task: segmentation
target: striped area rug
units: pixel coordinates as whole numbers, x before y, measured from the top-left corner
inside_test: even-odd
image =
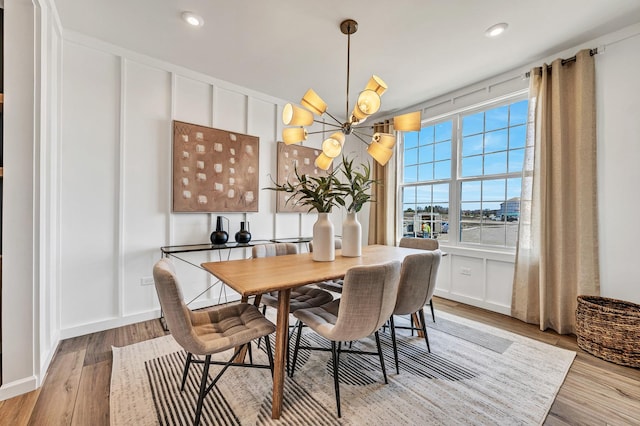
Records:
[[[390,383],[385,386],[377,357],[348,354],[341,354],[340,375],[342,402],[342,418],[338,419],[336,413],[330,352],[301,351],[294,379],[286,379],[283,415],[277,422],[271,419],[271,378],[268,370],[233,368],[228,369],[205,400],[201,424],[210,425],[396,425],[542,424],[574,358],[575,353],[438,311],[436,324],[427,322],[432,353],[427,353],[424,340],[399,329],[400,373],[396,375],[390,336],[386,333],[380,333]],[[186,354],[170,335],[121,348],[113,348],[113,364],[110,401],[111,425],[192,425],[201,371],[201,365],[192,365],[184,393],[179,390]],[[328,347],[328,343],[305,328],[302,344]],[[354,349],[376,350],[373,337],[354,343]],[[254,346],[253,355],[258,362],[266,362],[266,354]],[[227,360],[232,353],[225,353],[216,359]],[[211,375],[220,367],[212,366]]]

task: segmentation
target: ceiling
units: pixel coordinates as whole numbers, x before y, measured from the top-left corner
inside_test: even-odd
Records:
[[[350,106],[373,73],[385,80],[389,87],[382,99],[381,114],[408,107],[476,82],[531,63],[629,25],[640,22],[640,0],[395,0],[324,0],[320,1],[286,0],[263,1],[248,0],[54,0],[64,29],[71,30],[282,99],[298,103],[306,90],[312,87],[325,100],[333,114],[344,117],[346,95],[347,37],[338,30],[340,22],[349,17],[359,22],[358,32],[351,36],[350,80]],[[182,11],[193,11],[204,17],[205,25],[198,28],[187,25],[180,17]],[[504,21],[510,26],[502,36],[492,39],[484,35],[486,28]]]

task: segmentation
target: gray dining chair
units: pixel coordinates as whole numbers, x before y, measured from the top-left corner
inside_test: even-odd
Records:
[[[378,355],[383,373],[385,383],[388,383],[378,331],[383,324],[389,319],[394,309],[400,273],[400,261],[393,261],[382,264],[366,266],[356,266],[349,269],[345,275],[341,298],[318,307],[297,310],[293,315],[299,320],[291,371],[291,377],[294,374],[299,350],[328,350],[323,348],[300,345],[303,323],[310,327],[314,332],[331,341],[334,385],[338,417],[341,417],[339,381],[339,357],[342,352],[370,355]],[[353,342],[369,336],[375,334],[377,352],[358,351],[349,349],[342,349],[342,342]]]
[[[439,249],[439,242],[437,239],[425,238],[420,238],[402,237],[398,245],[400,247],[410,248],[433,251]],[[429,304],[433,322],[435,322],[435,314],[433,302],[430,297],[428,301],[428,305]]]
[[[176,342],[187,352],[187,356],[180,390],[184,390],[190,365],[195,363],[204,364],[195,412],[194,426],[200,423],[204,399],[218,381],[229,366],[264,368],[269,368],[273,376],[273,358],[268,335],[274,332],[276,327],[260,313],[255,306],[245,303],[241,303],[217,307],[201,311],[192,311],[185,304],[181,288],[176,275],[173,263],[166,257],[154,264],[153,273],[155,285],[168,328]],[[269,365],[233,362],[238,356],[252,341],[261,337],[265,338]],[[212,355],[226,351],[235,347],[234,355],[226,362],[212,360]],[[211,364],[223,366],[211,383],[207,384],[209,377],[209,369]],[[194,358],[194,356],[205,356],[205,360]]]
[[[289,313],[293,313],[299,309],[320,306],[333,300],[333,295],[326,291],[315,287],[311,285],[305,285],[291,289],[290,304]],[[295,254],[299,252],[296,244],[290,243],[268,243],[270,244],[257,245],[252,248],[252,257],[259,258]],[[262,294],[260,300],[263,305],[262,312],[265,316],[267,307],[278,309],[278,291]],[[289,344],[287,340],[287,371],[289,371]]]
[[[433,295],[436,279],[441,257],[441,250],[436,250],[407,256],[403,259],[399,283],[397,297],[393,313],[389,319],[392,339],[396,372],[399,373],[399,363],[396,338],[396,328],[405,328],[416,329],[412,321],[410,327],[396,327],[394,321],[394,315],[418,315],[418,329],[423,333],[428,351],[430,353],[430,346],[425,321],[423,308]]]

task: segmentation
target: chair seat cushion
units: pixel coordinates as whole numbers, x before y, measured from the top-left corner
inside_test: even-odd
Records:
[[[332,301],[333,297],[331,294],[323,290],[309,286],[303,286],[292,289],[290,301],[290,312],[293,313],[299,309],[303,309],[320,306]],[[264,305],[274,308],[278,308],[278,292],[271,292],[269,293],[263,294],[261,300]]]
[[[242,345],[263,336],[273,333],[276,326],[264,317],[255,306],[245,303],[219,307],[209,310],[192,312],[193,333],[195,333],[194,340],[198,343],[198,348],[186,348],[189,352],[200,355],[204,355],[222,351]]]
[[[293,315],[320,335],[330,340],[343,340],[341,339],[334,339],[332,331],[337,320],[340,303],[340,299],[337,299],[322,306],[298,310],[293,313]]]
[[[344,282],[345,281],[341,279],[337,279],[335,280],[329,280],[316,283],[315,285],[322,289],[338,293],[342,293],[343,286]]]

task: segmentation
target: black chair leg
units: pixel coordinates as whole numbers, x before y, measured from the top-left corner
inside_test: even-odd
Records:
[[[251,364],[253,364],[253,359],[252,355],[251,342],[247,343],[248,352],[250,363]]]
[[[188,374],[189,368],[193,357],[192,353],[188,353],[187,356],[183,373],[183,376],[180,389],[182,391],[184,391],[184,388]]]
[[[272,350],[269,338],[269,336],[264,336],[265,341],[265,345],[267,352],[272,378],[273,378],[274,371],[274,367]]]
[[[337,415],[339,419],[341,416],[340,396],[339,387],[339,357],[340,347],[341,343],[338,344],[338,348],[336,351],[336,341],[331,341],[332,349],[333,370],[334,380],[334,387],[336,400],[337,410]]]
[[[429,303],[432,316],[432,319],[435,324],[436,320],[435,322],[435,317],[433,301],[431,300]]]
[[[297,358],[300,344],[300,340],[302,332],[302,329],[303,325],[301,321],[298,321],[298,332],[296,338],[294,349],[293,359],[290,371],[289,373],[290,377],[293,377],[297,361]]]
[[[265,305],[263,305],[262,308],[262,313],[264,317],[266,314],[266,310],[267,306]],[[262,337],[261,336],[258,340],[257,344],[257,348],[260,349]],[[265,339],[267,338],[266,336]]]
[[[375,334],[376,342],[382,370],[384,378],[385,384],[389,384],[388,383],[385,366],[384,361],[384,359],[381,347],[379,335],[378,331],[376,331]]]
[[[211,355],[207,355],[205,359],[199,394],[195,415],[194,426],[198,426],[199,425],[202,409],[205,393],[206,394],[208,374],[211,359]]]
[[[430,354],[430,346],[426,327],[425,323],[424,312],[421,308],[418,312],[419,314],[421,325],[428,351]]]
[[[395,328],[394,320],[392,315],[389,320],[393,347],[395,364],[396,369],[396,373],[399,374],[399,363],[397,347],[396,335]]]

